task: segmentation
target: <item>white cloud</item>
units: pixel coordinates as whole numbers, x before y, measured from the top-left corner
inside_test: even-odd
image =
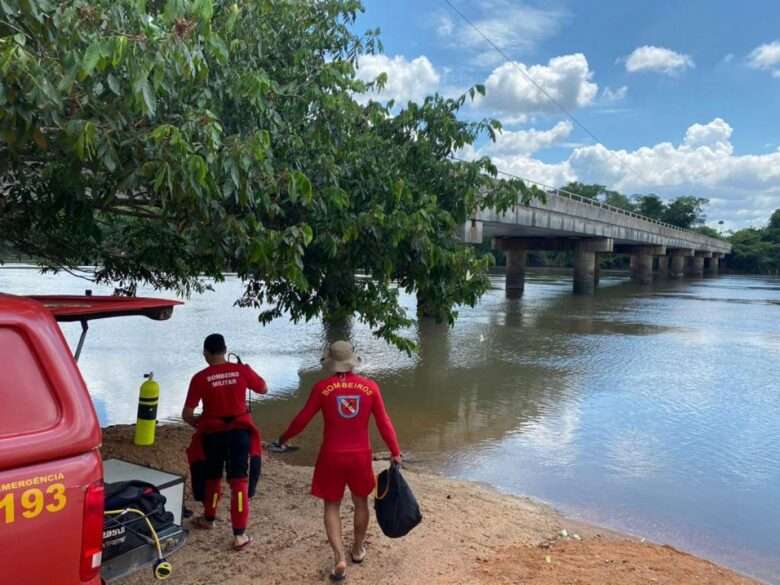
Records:
[[[504,155],[491,157],[495,165],[501,170],[536,182],[547,187],[559,187],[573,181],[577,180],[577,176],[567,161],[561,163],[551,164],[543,162],[525,155]]]
[[[693,59],[688,55],[678,53],[667,48],[651,46],[643,46],[634,50],[625,60],[625,66],[627,71],[631,73],[645,71],[650,71],[662,73],[669,75],[675,75],[695,66]]]
[[[589,177],[610,178],[609,184],[622,191],[629,191],[677,187],[706,189],[730,186],[755,188],[766,182],[758,177],[765,176],[769,185],[773,174],[780,187],[780,168],[773,170],[768,164],[763,175],[754,175],[750,185],[746,184],[745,177],[737,178],[751,164],[748,157],[734,157],[730,137],[733,129],[722,119],[717,118],[707,124],[694,124],[688,128],[682,143],[676,146],[671,143],[663,142],[651,147],[642,147],[634,151],[610,151],[601,144],[583,147],[575,150],[568,161],[579,177]]]
[[[733,226],[765,222],[773,210],[780,207],[780,151],[761,155],[735,155],[730,139],[733,131],[730,125],[719,117],[706,124],[694,124],[689,127],[682,142],[678,146],[667,142],[631,151],[608,151],[602,144],[576,149],[566,162],[580,180],[599,182],[628,193],[654,191],[670,196],[692,194],[714,199],[708,215],[713,220],[725,219]]]
[[[708,146],[721,151],[726,151],[730,154],[733,150],[729,141],[733,131],[730,125],[720,118],[717,118],[705,125],[697,123],[690,126],[686,132],[683,144],[688,147],[693,148]]]
[[[459,19],[456,25],[448,14],[441,17],[447,19],[452,26],[437,27],[438,36],[447,39],[451,46],[472,52],[471,64],[482,67],[494,66],[504,58],[488,44],[483,34],[503,50],[512,54],[529,53],[540,43],[558,32],[563,20],[568,17],[567,13],[557,10],[536,8],[523,3],[510,0],[483,0],[477,3],[472,2],[468,3],[468,11],[463,10],[482,34],[467,23]],[[476,15],[468,13],[478,10]]]
[[[761,45],[752,51],[748,57],[748,65],[757,69],[770,71],[774,77],[780,78],[780,40]]]
[[[438,19],[438,24],[436,30],[437,34],[442,37],[448,37],[454,33],[455,29],[455,25],[452,19],[446,14],[441,14]]]
[[[567,139],[573,130],[573,124],[567,120],[559,123],[549,130],[539,130],[535,129],[512,131],[507,129],[497,136],[495,143],[491,143],[483,149],[484,153],[493,156],[525,154],[529,155],[539,150],[558,145]]]
[[[498,168],[551,186],[559,186],[574,180],[605,185],[627,194],[654,192],[667,197],[694,195],[711,199],[707,214],[712,223],[724,219],[726,229],[755,225],[764,225],[773,211],[780,208],[780,149],[766,154],[752,155],[736,155],[731,140],[733,129],[724,119],[717,118],[705,124],[696,123],[690,126],[678,144],[664,142],[631,150],[610,150],[600,144],[577,147],[566,160],[556,163],[545,163],[531,157],[531,147],[519,141],[513,150],[511,138],[498,147],[486,146],[472,156],[490,154]],[[544,133],[528,130],[527,143],[534,144],[533,137]],[[537,140],[540,148],[544,147],[543,141]],[[546,133],[550,136],[557,126]]]
[[[628,86],[622,86],[618,88],[613,89],[608,86],[603,88],[601,95],[601,101],[604,103],[613,103],[621,101],[627,96],[628,90]]]
[[[360,58],[357,76],[364,81],[371,81],[384,72],[388,77],[388,82],[380,95],[383,99],[392,100],[403,103],[409,100],[420,101],[438,90],[441,76],[426,56],[420,56],[409,61],[403,56],[388,57],[382,54],[377,55],[365,55]]]
[[[593,74],[584,55],[579,53],[551,58],[547,65],[533,65],[529,67],[522,63],[507,62],[494,69],[485,82],[486,95],[476,103],[481,108],[519,119],[533,113],[559,113],[559,106],[554,103],[528,79],[530,77],[539,85],[559,104],[570,111],[592,103],[598,91],[598,85],[591,81]]]

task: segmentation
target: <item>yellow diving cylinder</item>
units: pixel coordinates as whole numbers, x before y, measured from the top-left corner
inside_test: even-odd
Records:
[[[148,374],[143,374],[146,379],[140,387],[140,391],[136,426],[135,431],[134,444],[141,446],[148,446],[153,444],[155,439],[156,422],[160,388],[158,383],[153,378],[153,371]]]

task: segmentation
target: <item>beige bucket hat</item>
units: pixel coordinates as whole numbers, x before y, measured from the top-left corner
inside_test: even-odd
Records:
[[[352,344],[346,341],[341,340],[335,342],[330,345],[325,355],[321,360],[324,368],[335,373],[346,373],[351,371],[359,365],[361,361],[359,357],[355,354]]]

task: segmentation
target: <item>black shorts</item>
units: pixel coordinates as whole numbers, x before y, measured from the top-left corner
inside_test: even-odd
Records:
[[[249,458],[250,434],[248,430],[242,429],[236,429],[228,431],[205,434],[202,439],[203,446],[206,457],[205,474],[207,479],[221,479],[226,468],[228,479],[240,479],[249,477]]]

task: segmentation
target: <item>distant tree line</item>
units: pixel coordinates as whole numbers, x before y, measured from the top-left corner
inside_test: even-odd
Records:
[[[767,226],[762,228],[745,228],[732,233],[728,238],[733,247],[731,254],[726,257],[726,264],[729,269],[742,272],[766,274],[780,274],[780,209],[776,209],[772,215]]]
[[[704,207],[708,204],[708,199],[691,196],[681,196],[667,203],[656,194],[639,194],[628,196],[613,190],[608,190],[605,186],[596,184],[585,184],[578,182],[571,182],[562,188],[564,191],[595,200],[660,221],[686,229],[702,226],[705,220]]]

